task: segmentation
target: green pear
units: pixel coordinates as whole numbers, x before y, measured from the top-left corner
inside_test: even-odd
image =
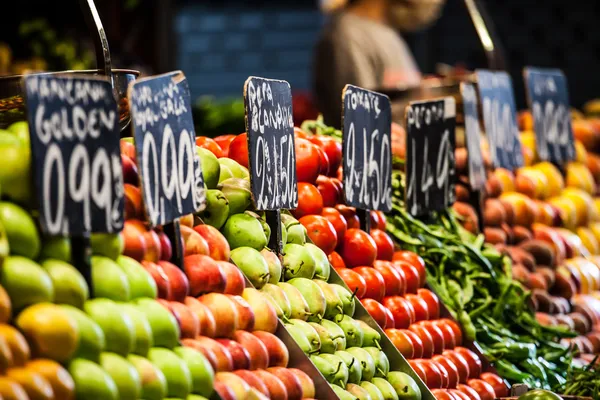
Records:
[[[292,285],[286,282],[280,282],[276,285],[284,291],[290,303],[290,307],[291,311],[290,316],[291,318],[296,319],[307,320],[310,314],[309,307],[306,301],[298,289]]]
[[[242,213],[232,215],[229,217],[222,228],[222,232],[230,245],[231,251],[239,247],[251,247],[259,252],[264,249],[267,244],[267,240],[261,224],[259,220],[247,214]]]
[[[200,159],[201,165],[204,181],[208,189],[215,189],[219,181],[220,173],[220,164],[216,156],[210,151],[206,149],[196,146],[196,151]]]
[[[41,242],[36,225],[32,217],[27,211],[16,204],[9,202],[0,202],[0,222],[4,227],[5,233],[8,240],[11,255],[19,256],[23,256],[33,260],[37,259],[41,249]],[[2,185],[3,191],[7,189],[7,185]],[[6,164],[2,164],[5,166],[0,169],[5,169]]]
[[[4,259],[4,258],[8,257],[10,253],[9,244],[7,236],[3,225],[1,221],[0,222],[0,266]],[[1,195],[1,190],[0,192],[0,197]]]
[[[234,176],[230,168],[224,165],[220,164],[220,166],[218,184],[220,184],[225,181],[229,179],[234,178]]]
[[[285,316],[282,309],[279,305],[270,294],[261,291],[262,294],[265,299],[272,305],[276,312],[278,318],[287,321],[289,318]]]
[[[244,172],[245,167],[244,167],[234,160],[226,157],[223,157],[218,159],[218,161],[221,167],[226,166],[224,167],[230,168],[229,169],[233,175],[233,177],[242,179],[246,177],[247,176]]]
[[[291,225],[286,228],[287,238],[286,243],[290,244],[305,245],[307,240],[307,230],[303,225],[298,222],[298,223]]]
[[[400,400],[421,400],[422,396],[421,391],[415,380],[411,377],[405,373],[397,371],[392,371],[388,373],[387,380],[392,386],[396,392]]]
[[[375,362],[369,352],[359,347],[352,347],[345,350],[355,357],[361,364],[362,376],[362,381],[371,381],[375,374]]]
[[[99,362],[100,353],[104,351],[106,345],[104,332],[98,324],[89,316],[78,308],[68,305],[62,305],[61,309],[71,317],[75,322],[77,326],[79,334],[79,342],[73,358],[84,358],[95,362]]]
[[[328,330],[321,325],[317,323],[313,322],[308,322],[315,330],[319,335],[320,340],[321,344],[320,351],[321,354],[326,353],[331,354],[335,353],[336,349],[336,344],[333,340]]]
[[[298,326],[288,324],[284,325],[290,335],[305,354],[308,355],[312,353],[312,347],[310,342],[303,330],[303,329]]]
[[[94,284],[94,297],[107,298],[116,301],[121,301],[125,302],[131,300],[131,295],[129,283],[127,276],[112,259],[102,256],[91,256],[92,273],[92,277]]]
[[[325,314],[324,312],[323,318],[330,319],[335,319],[336,316],[343,313],[343,305],[341,300],[334,287],[325,281],[316,279],[314,281],[321,289],[325,297],[326,305]]]
[[[167,349],[155,347],[151,349],[148,354],[148,359],[159,369],[163,372],[167,382],[167,395],[173,397],[185,398],[192,392],[192,379],[189,367],[183,359],[178,356],[172,351]]]
[[[60,260],[71,264],[71,250],[70,239],[67,237],[54,236],[56,237],[44,237],[42,241],[42,246],[39,257],[40,261],[48,259]]]
[[[156,283],[152,277],[139,262],[130,257],[121,254],[116,260],[117,265],[125,274],[129,283],[131,299],[144,298],[142,297],[151,298],[157,298],[157,287]]]
[[[333,340],[336,350],[342,350],[346,349],[346,337],[344,332],[340,326],[333,322],[329,320],[323,319],[320,324],[326,329],[328,330],[330,336]]]
[[[343,330],[346,336],[346,343],[348,347],[362,347],[363,343],[364,334],[361,327],[357,321],[347,315],[338,315],[335,321]]]
[[[323,318],[327,306],[323,292],[317,283],[310,279],[304,278],[295,278],[288,281],[288,283],[297,288],[305,299],[309,307],[310,316],[308,317],[308,321],[315,322],[320,322]]]
[[[355,302],[354,304],[355,299],[351,292],[340,285],[331,283],[331,285],[338,295],[342,303],[343,313],[351,317],[354,315],[355,309]]]
[[[209,396],[213,393],[214,371],[211,365],[201,352],[188,347],[176,347],[173,351],[186,363],[190,371],[192,382],[192,392],[204,396]]]
[[[333,353],[337,356],[345,363],[349,371],[348,382],[351,383],[359,384],[362,378],[362,367],[358,359],[351,354],[343,350],[340,350]]]
[[[96,255],[105,256],[115,261],[123,252],[124,246],[124,240],[121,234],[117,233],[93,233],[90,238],[90,242],[92,249],[92,254]]]
[[[262,292],[267,294],[271,296],[271,297],[278,306],[281,311],[285,319],[291,318],[291,305],[285,291],[279,286],[275,284],[267,283],[261,290]]]
[[[87,301],[84,306],[84,310],[100,327],[104,333],[106,341],[105,351],[113,352],[124,356],[131,352],[135,345],[135,327],[129,316],[122,311],[121,307],[111,300],[98,298]]]
[[[277,254],[270,250],[265,247],[261,252],[269,268],[270,278],[269,283],[274,284],[278,283],[281,279],[282,271],[282,267],[281,262]]]
[[[268,283],[270,279],[270,273],[268,264],[262,254],[254,248],[245,246],[233,248],[230,253],[230,257],[234,264],[240,268],[244,274],[256,289],[260,289]]]
[[[372,383],[378,388],[383,396],[384,400],[399,400],[398,394],[394,388],[386,379],[378,377],[372,378]]]
[[[112,378],[100,365],[88,360],[78,358],[73,360],[68,366],[68,371],[74,382],[75,386],[75,398],[80,399],[89,399],[120,400],[117,386]]]
[[[357,319],[357,321],[361,328],[364,334],[363,341],[363,347],[369,346],[374,347],[381,349],[380,344],[381,336],[378,331],[373,328],[363,321]]]
[[[141,313],[135,304],[121,303],[119,305],[123,311],[125,313],[129,316],[133,324],[135,332],[135,344],[132,353],[142,356],[146,356],[149,350],[154,344],[153,336],[151,327],[145,314]]]
[[[154,299],[141,298],[136,300],[137,309],[145,315],[150,325],[153,336],[154,346],[160,347],[173,348],[178,346],[180,333],[179,325],[173,314]]]
[[[314,354],[309,356],[310,359],[315,366],[321,373],[326,380],[331,384],[333,384],[333,379],[342,367],[343,362],[333,363],[327,360],[320,355]]]
[[[221,191],[216,189],[210,189],[206,191],[206,207],[201,216],[203,222],[216,228],[216,229],[220,229],[226,221],[229,215],[229,201]]]
[[[317,246],[311,243],[306,243],[304,246],[309,252],[313,257],[316,265],[314,278],[325,281],[329,281],[330,271],[330,263],[326,254]]]
[[[54,298],[54,289],[52,280],[48,274],[43,268],[33,261],[22,256],[10,256],[5,258],[0,273],[0,284],[6,291],[10,298],[13,310],[19,311],[27,306],[37,303],[48,302],[53,302]]]
[[[71,265],[65,262],[51,259],[47,259],[41,265],[51,278],[54,288],[54,302],[57,304],[68,304],[81,309],[89,296],[89,290],[86,281],[78,270]]]
[[[341,387],[341,388],[345,388],[348,382],[348,375],[349,373],[348,368],[344,361],[339,357],[333,354],[320,354],[319,356],[331,364],[334,365],[337,371],[334,375],[330,377],[325,377],[329,382],[337,385]]]
[[[284,278],[287,280],[295,278],[303,278],[312,279],[314,275],[316,266],[315,261],[310,252],[301,245],[297,244],[288,244],[283,247],[283,260],[282,265]]]
[[[287,233],[287,229],[286,231],[285,226],[282,221],[281,226],[281,230],[282,246],[283,246],[288,243]]]
[[[192,395],[188,395],[185,400],[208,400],[206,397],[198,395],[190,394]],[[251,392],[253,389],[255,390],[257,389],[252,388],[251,387]],[[247,398],[250,399],[250,396]]]
[[[100,364],[105,371],[111,376],[117,387],[120,400],[137,399],[140,395],[142,390],[141,379],[135,367],[125,358],[117,354],[108,352],[105,352],[100,355]]]
[[[331,385],[332,388],[335,393],[340,400],[359,400],[356,396],[345,390],[336,385]]]
[[[0,158],[2,161],[2,168],[0,168],[0,186],[2,189],[2,196],[22,204],[27,204],[32,200],[33,188],[33,180],[31,174],[31,152],[30,145],[22,140],[14,134],[0,129]]]
[[[167,384],[166,379],[162,371],[155,366],[147,359],[138,355],[130,354],[127,358],[136,369],[141,379],[142,390],[140,398],[147,400],[161,400],[167,395]]]
[[[221,180],[217,188],[221,190],[229,202],[230,216],[236,214],[242,213],[250,207],[252,203],[250,183],[248,180],[233,177],[223,180]],[[221,165],[221,170],[222,170],[227,168]]]
[[[359,400],[371,400],[371,397],[368,391],[357,384],[352,383],[348,383],[346,390],[351,394],[355,396]]]
[[[286,327],[290,325],[296,326],[302,329],[304,336],[306,336],[311,346],[310,354],[315,353],[320,350],[321,344],[319,335],[311,325],[305,321],[297,319],[291,319],[290,322],[285,324]]]
[[[375,377],[386,378],[389,372],[390,368],[390,364],[388,359],[385,353],[381,350],[375,347],[363,347],[363,349],[367,351],[372,356],[375,363]]]
[[[384,400],[383,396],[380,390],[373,383],[366,381],[361,381],[360,386],[366,390],[369,394],[372,400]]]

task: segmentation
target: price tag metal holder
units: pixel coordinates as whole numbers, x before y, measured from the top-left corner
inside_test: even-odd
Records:
[[[391,104],[388,96],[352,85],[345,85],[342,94],[342,122],[343,134],[342,138],[343,160],[344,193],[345,201],[348,206],[355,207],[361,229],[370,234],[370,214],[371,210],[390,212],[392,208],[391,195],[392,186],[391,181],[392,164],[391,145]]]

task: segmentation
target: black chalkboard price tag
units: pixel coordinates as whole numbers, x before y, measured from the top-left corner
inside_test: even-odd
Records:
[[[244,87],[244,95],[251,184],[252,192],[255,205],[258,210],[296,209],[298,205],[298,196],[295,152],[294,129],[291,88],[288,82],[257,77],[249,77],[246,81]]]
[[[153,226],[168,224],[181,216],[200,211],[205,203],[205,191],[200,161],[196,151],[194,129],[189,88],[187,80],[181,70],[139,80],[131,84],[128,90],[128,98],[130,103],[133,131],[144,202],[148,219]]]
[[[118,233],[123,228],[123,199],[124,193],[119,141],[119,130],[117,106],[110,83],[106,79],[68,75],[31,75],[23,78],[26,92],[35,184],[40,213],[41,229],[45,234],[55,236],[86,236],[92,233]]]
[[[495,167],[501,167],[513,171],[523,165],[523,158],[518,129],[516,122],[516,110],[511,77],[505,72],[499,71],[477,70],[476,72],[479,92],[482,108],[485,129],[489,144],[492,161]]]
[[[343,105],[343,172],[346,204],[363,210],[378,210],[386,212],[391,212],[391,171],[392,167],[391,152],[391,107],[389,97],[382,94],[351,85],[346,85],[342,93]]]
[[[460,87],[463,103],[463,109],[465,125],[465,131],[466,143],[468,154],[468,160],[469,180],[472,190],[482,190],[486,182],[486,173],[483,160],[481,148],[481,139],[477,104],[477,94],[474,85],[469,83],[463,82]]]
[[[454,152],[455,148],[456,107],[454,98],[447,97],[440,99],[425,101],[410,102],[406,110],[406,153],[406,204],[409,212],[414,216],[424,216],[431,212],[442,210],[452,205],[455,200],[455,182],[456,176]]]
[[[536,150],[541,160],[548,161],[558,164],[573,160],[575,156],[574,140],[572,131],[569,98],[566,78],[562,71],[555,69],[545,69],[526,67],[524,71],[524,76],[528,102],[533,115],[534,127],[536,138]]]

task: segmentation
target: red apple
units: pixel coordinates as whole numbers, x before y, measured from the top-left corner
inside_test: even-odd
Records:
[[[195,255],[209,255],[209,248],[207,242],[202,237],[202,236],[189,226],[181,225],[180,229],[184,244],[184,256]]]
[[[288,398],[287,390],[285,386],[281,380],[270,372],[263,370],[257,370],[253,372],[266,384],[271,400],[287,400]]]
[[[250,356],[250,365],[249,369],[253,370],[256,369],[265,369],[268,367],[269,359],[269,354],[267,348],[259,338],[251,333],[246,331],[239,330],[234,333],[233,338],[236,341],[246,349]]]
[[[200,234],[203,239],[207,242],[209,249],[209,254],[214,260],[221,261],[229,261],[230,247],[228,242],[219,230],[210,225],[204,224],[194,226],[194,230]]]
[[[254,325],[253,329],[274,333],[278,326],[278,320],[277,313],[274,307],[267,299],[266,294],[259,291],[254,288],[245,288],[242,295],[254,313]]]
[[[248,370],[238,370],[233,372],[239,376],[246,381],[249,385],[257,390],[264,395],[268,397],[270,396],[267,386],[262,381],[256,374]]]
[[[208,308],[203,304],[199,302],[196,298],[190,297],[185,297],[184,304],[197,316],[199,323],[199,335],[207,336],[211,338],[215,336],[216,328],[216,323],[214,317]]]
[[[170,261],[172,257],[172,245],[167,235],[163,232],[157,232],[159,239],[161,247],[160,255],[160,259],[166,261]]]
[[[215,340],[207,337],[202,336],[198,336],[195,340],[199,346],[207,347],[209,349],[214,353],[217,360],[217,365],[215,369],[215,372],[233,371],[233,360],[232,356],[226,347],[221,344]]]
[[[156,264],[152,262],[146,261],[142,261],[141,263],[145,270],[148,271],[156,283],[158,291],[158,297],[164,299],[171,297],[171,287],[168,275],[164,272],[163,268]]]
[[[230,339],[225,339],[216,339],[216,341],[222,345],[228,350],[232,357],[233,363],[233,370],[244,369],[248,369],[250,366],[250,356],[246,349],[240,344]]]
[[[289,360],[289,353],[284,343],[278,338],[273,334],[268,332],[262,331],[256,331],[252,333],[260,339],[267,349],[269,356],[269,367],[279,366],[283,367],[287,367]]]
[[[145,214],[142,196],[140,189],[136,186],[126,183],[124,185],[124,216],[125,220],[136,219],[143,219]]]
[[[386,326],[387,318],[386,311],[385,313],[385,308],[382,304],[375,300],[371,299],[362,299],[361,302],[365,308],[371,316],[378,324],[382,329]]]
[[[214,352],[208,347],[202,345],[195,339],[190,339],[186,338],[181,340],[181,344],[186,347],[192,348],[204,355],[204,356],[209,362],[214,370],[216,370],[218,363],[217,358]]]
[[[404,295],[406,285],[404,276],[401,272],[401,270],[393,266],[392,262],[386,261],[376,260],[373,266],[382,276],[384,280],[385,286],[385,296]]]
[[[225,277],[226,285],[223,293],[233,295],[241,295],[245,287],[245,282],[244,275],[238,267],[227,261],[216,261],[222,272]]]
[[[149,230],[143,233],[144,238],[146,243],[146,252],[144,256],[144,260],[155,262],[159,261],[161,257],[161,246],[160,239],[155,231]]]
[[[303,397],[304,399],[311,398],[315,398],[315,388],[313,380],[303,371],[299,369],[295,368],[289,368],[288,370],[294,374],[299,380],[301,384],[302,388]]]
[[[199,327],[199,321],[197,315],[188,307],[183,303],[175,301],[170,301],[170,308],[179,314],[180,321],[180,329],[182,338],[194,338],[200,334]]]
[[[385,287],[385,282],[382,274],[372,267],[360,267],[354,268],[351,270],[362,276],[365,281],[366,285],[366,290],[363,298],[371,298],[378,301],[381,301],[385,295],[386,288]]]
[[[215,333],[216,337],[229,337],[237,328],[238,315],[237,314],[237,308],[233,301],[225,295],[218,293],[209,293],[198,298],[199,301],[207,307],[215,318],[216,324],[216,331]]]
[[[237,375],[230,372],[218,372],[215,376],[215,382],[222,382],[231,389],[234,393],[236,399],[240,400],[244,399],[248,399],[250,392],[251,388],[242,378]]]
[[[255,314],[253,310],[246,300],[242,297],[238,295],[227,295],[234,303],[236,307],[238,316],[237,325],[238,330],[250,331],[254,330],[255,320]]]
[[[192,214],[187,214],[185,215],[180,217],[179,222],[180,220],[180,225],[183,226],[190,228],[193,228],[194,226],[194,215]]]
[[[214,384],[214,389],[217,393],[218,394],[220,399],[223,400],[238,400],[235,392],[223,382],[219,381],[215,381]]]
[[[126,220],[124,223],[123,229],[121,233],[124,243],[124,247],[123,254],[132,258],[138,261],[142,261],[143,260],[147,250],[147,246],[144,235],[145,229],[140,230],[139,223],[142,221],[130,220]]]
[[[175,309],[171,307],[171,305],[169,301],[165,299],[157,299],[158,303],[159,303],[166,309],[171,312],[171,313],[175,318],[179,327],[180,327],[180,333],[181,331],[182,320],[178,310]]]
[[[227,282],[224,274],[218,263],[208,256],[204,255],[193,255],[184,257],[184,269],[190,283],[190,295],[197,296],[201,294],[214,292],[221,293],[225,290]]]
[[[303,392],[301,383],[294,373],[283,367],[271,367],[266,370],[270,372],[279,378],[282,382],[285,385],[289,400],[301,400],[303,397]]]
[[[121,154],[122,171],[123,177],[123,182],[126,184],[131,184],[137,186],[139,182],[139,179],[137,167],[134,161],[128,155]]]
[[[183,302],[189,292],[189,283],[188,279],[183,271],[173,264],[167,261],[159,261],[158,264],[162,269],[166,275],[167,275],[171,290],[170,291],[170,296],[167,297],[168,300],[174,301]]]

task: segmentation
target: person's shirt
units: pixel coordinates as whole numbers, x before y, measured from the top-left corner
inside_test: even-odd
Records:
[[[388,88],[399,88],[418,85],[421,75],[408,46],[398,33],[389,26],[345,12],[334,15],[323,31],[321,37],[316,46],[313,69],[315,98],[319,109],[323,114],[324,122],[339,128],[341,124],[342,100],[342,90],[347,83],[373,90]]]

